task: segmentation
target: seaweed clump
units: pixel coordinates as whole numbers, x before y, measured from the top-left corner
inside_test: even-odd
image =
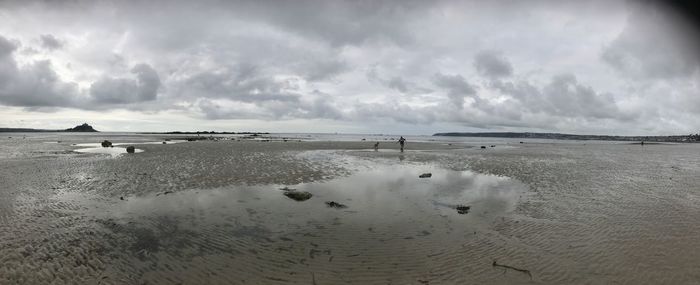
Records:
[[[458,205],[455,208],[459,214],[468,214],[470,209],[470,206]]]
[[[324,203],[329,207],[338,209],[347,208],[347,206],[343,204],[335,202],[336,201],[328,201]]]

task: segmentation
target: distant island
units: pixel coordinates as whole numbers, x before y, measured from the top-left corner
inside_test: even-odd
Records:
[[[616,141],[629,141],[662,142],[700,142],[700,134],[661,136],[623,136],[601,135],[582,135],[555,133],[542,133],[520,132],[450,132],[446,133],[437,133],[432,136],[470,137],[480,137],[503,138],[520,138],[543,139],[576,140],[593,140]]]
[[[84,123],[84,124],[76,126],[77,127],[60,130],[41,129],[23,128],[0,128],[0,132],[99,132],[93,128],[93,127],[86,123]]]

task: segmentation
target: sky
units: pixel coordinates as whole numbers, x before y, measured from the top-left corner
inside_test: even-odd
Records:
[[[417,1],[407,0],[385,1],[246,1],[11,1],[0,1],[0,127],[66,128],[86,122],[103,131],[161,131],[186,130],[416,134],[430,134],[440,132],[519,131],[588,134],[653,135],[700,133],[700,57],[697,26],[681,11],[655,1]]]

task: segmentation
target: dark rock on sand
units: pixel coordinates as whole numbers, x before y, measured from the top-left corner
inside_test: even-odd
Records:
[[[133,146],[130,146],[126,147],[127,154],[128,153],[135,153],[135,147]]]
[[[110,147],[112,146],[112,142],[108,141],[109,140],[104,140],[101,144],[102,147]]]
[[[428,178],[432,177],[432,173],[424,173],[420,175],[419,174],[419,178]]]
[[[481,146],[481,149],[486,149],[486,146]]]
[[[458,205],[455,208],[459,214],[468,214],[469,210],[470,210],[470,206]]]
[[[343,204],[338,203],[334,201],[328,201],[324,203],[329,207],[338,209],[347,208],[347,206]]]
[[[312,194],[308,192],[304,191],[298,192],[300,191],[287,191],[283,194],[287,197],[296,201],[304,201],[310,199],[312,196]]]

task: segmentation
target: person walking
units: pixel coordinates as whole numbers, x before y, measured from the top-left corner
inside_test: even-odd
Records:
[[[404,147],[406,140],[402,135],[398,141],[400,145],[400,151],[402,152],[404,151]]]

